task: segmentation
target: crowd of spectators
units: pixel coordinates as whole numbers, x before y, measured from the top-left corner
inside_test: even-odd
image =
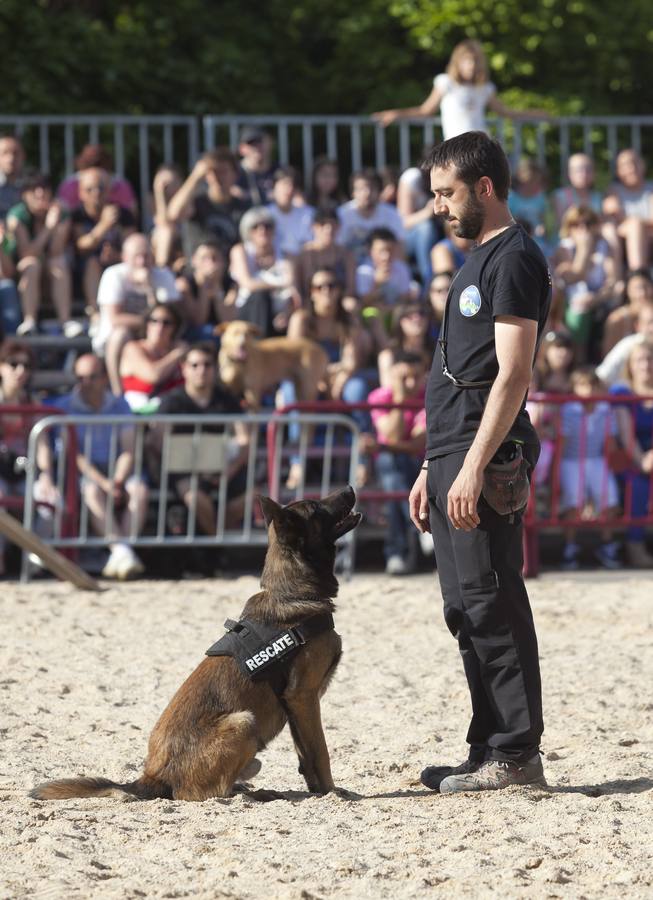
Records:
[[[0,353],[1,404],[30,403],[29,382],[36,359],[29,340],[43,328],[66,339],[88,333],[93,350],[76,359],[74,390],[55,399],[57,406],[78,414],[228,411],[243,409],[242,398],[229,396],[220,386],[216,369],[221,327],[234,318],[254,323],[263,337],[309,338],[321,344],[330,359],[322,397],[347,403],[377,402],[387,406],[354,415],[364,433],[361,484],[374,479],[385,490],[408,493],[424,446],[424,415],[419,410],[450,284],[472,247],[433,215],[426,175],[416,165],[400,173],[360,170],[346,180],[336,161],[319,157],[305,181],[292,167],[275,165],[273,139],[262,128],[246,127],[236,153],[223,146],[202,155],[187,176],[172,165],[161,166],[153,178],[150,210],[139,210],[132,185],[114,173],[110,155],[98,144],[85,147],[76,160],[76,171],[56,187],[46,175],[28,169],[20,141],[15,136],[0,136],[0,322],[5,340]],[[604,192],[596,187],[593,160],[583,153],[570,156],[566,185],[549,192],[547,172],[531,158],[516,164],[509,204],[514,217],[538,242],[550,263],[554,295],[549,327],[536,361],[532,392],[578,396],[560,405],[529,401],[544,444],[535,479],[545,489],[555,453],[560,453],[560,514],[614,517],[629,497],[634,515],[646,515],[653,462],[653,408],[631,398],[653,394],[653,183],[646,180],[645,160],[632,148],[617,155],[614,180]],[[115,535],[105,573],[124,578],[143,570],[127,539],[142,527],[148,486],[133,479],[133,432],[125,428],[111,473],[106,438],[96,438],[90,458],[78,459],[82,491],[96,532]],[[401,574],[413,570],[419,550],[402,503],[390,504],[385,552],[388,573]],[[229,474],[230,515],[237,518],[247,437],[242,431]],[[624,557],[631,565],[653,566],[642,527],[627,530]],[[215,530],[215,509],[207,477],[194,500],[199,530]],[[40,451],[39,498],[55,507],[51,460],[45,446]],[[596,558],[605,567],[621,566],[623,553],[607,525]],[[568,527],[562,564],[571,569],[579,565],[577,534]],[[189,480],[181,477],[172,485],[179,504],[189,506]],[[11,443],[7,416],[0,416],[0,447],[19,452]],[[623,406],[591,401],[593,396],[608,393],[631,397]],[[629,464],[609,467],[610,451],[620,447]],[[294,386],[286,381],[275,402],[292,403]],[[21,491],[2,477],[0,496]],[[388,122],[402,111],[386,111]]]

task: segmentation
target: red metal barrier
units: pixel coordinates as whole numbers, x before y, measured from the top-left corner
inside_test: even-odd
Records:
[[[32,404],[0,404],[0,443],[10,440],[9,448],[18,453],[21,448],[26,458],[29,433],[36,422],[46,416],[63,415],[63,411],[55,407]],[[65,459],[64,483],[61,528],[62,537],[67,537],[76,534],[78,529],[79,503],[77,468],[77,438],[75,429],[71,426],[68,430],[68,452]],[[11,510],[22,510],[24,505],[24,497],[20,495],[0,496],[0,505]],[[49,504],[35,500],[36,505],[49,507]]]

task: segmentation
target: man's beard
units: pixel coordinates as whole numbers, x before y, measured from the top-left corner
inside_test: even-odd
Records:
[[[468,197],[457,218],[457,222],[452,225],[452,229],[457,237],[470,240],[476,240],[481,232],[483,226],[485,214],[483,205],[478,199],[471,188]]]

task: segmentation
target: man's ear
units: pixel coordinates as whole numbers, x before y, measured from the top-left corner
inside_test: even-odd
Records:
[[[267,528],[275,518],[278,518],[283,508],[275,500],[263,495],[259,495],[258,499],[264,518]]]
[[[494,192],[494,186],[492,180],[487,176],[482,176],[477,183],[477,188],[478,196],[485,196],[490,197]]]

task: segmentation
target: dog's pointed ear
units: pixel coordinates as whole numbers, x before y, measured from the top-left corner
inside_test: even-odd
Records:
[[[213,331],[215,335],[222,335],[230,325],[229,320],[224,322],[220,323],[215,326]]]
[[[247,330],[253,335],[258,338],[263,338],[263,332],[261,328],[257,325],[253,323],[248,323],[248,327]]]
[[[263,495],[259,495],[258,499],[264,518],[267,528],[275,518],[279,518],[282,508],[275,500]]]

